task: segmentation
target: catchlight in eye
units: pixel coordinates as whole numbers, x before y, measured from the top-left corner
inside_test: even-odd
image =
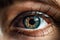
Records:
[[[18,28],[19,26],[20,29],[27,30],[36,30],[45,28],[45,27],[49,24],[47,23],[52,21],[48,20],[49,16],[46,14],[42,12],[36,11],[29,11],[25,12],[21,13],[22,14],[18,16],[14,19],[16,19],[13,24],[15,28],[16,26]]]
[[[23,23],[25,26],[25,28],[30,29],[34,29],[38,28],[38,27],[40,24],[40,18],[36,16],[26,16],[25,18],[24,16]]]
[[[16,16],[12,22],[12,24],[11,28],[12,26],[15,31],[17,29],[18,30],[17,33],[18,31],[21,35],[21,33],[25,35],[32,36],[40,36],[45,34],[42,34],[46,32],[43,30],[49,29],[50,28],[52,24],[52,20],[51,20],[50,16],[49,16],[46,14],[42,12],[38,11],[25,11],[27,12],[23,12],[17,16]],[[35,32],[40,33],[38,35],[34,33],[37,33]]]

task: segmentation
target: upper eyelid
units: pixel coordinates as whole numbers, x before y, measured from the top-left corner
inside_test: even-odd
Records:
[[[40,8],[39,9],[40,11],[42,11],[42,12],[45,11],[46,12],[47,11],[47,13],[49,13],[49,15],[51,15],[52,17],[54,17],[53,15],[55,15],[54,13],[55,13],[57,14],[60,13],[59,11],[60,11],[60,9],[54,7],[49,5],[51,5],[43,4],[43,3],[36,3],[36,4],[34,4],[34,6],[38,4]],[[13,5],[10,8],[8,8],[8,12],[9,10],[14,10],[15,9],[16,10],[16,8],[19,9],[21,6],[18,6],[23,4],[15,4],[15,6]],[[33,7],[30,8],[30,10],[33,9],[35,10]],[[41,8],[44,8],[44,10],[42,9]],[[24,6],[24,7],[27,7],[27,6]],[[16,14],[18,14],[17,12]],[[57,18],[57,16],[55,18]],[[30,2],[33,3],[33,2]],[[37,8],[38,8],[38,5]],[[28,7],[29,8],[29,6]],[[15,8],[13,9],[13,8]],[[46,10],[46,9],[48,9]],[[29,4],[28,4],[29,5]],[[31,4],[30,4],[31,5]],[[49,12],[50,12],[50,13]],[[12,14],[11,14],[12,15]],[[16,16],[16,15],[15,16]]]

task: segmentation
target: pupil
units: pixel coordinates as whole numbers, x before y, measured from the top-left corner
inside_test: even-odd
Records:
[[[31,25],[34,25],[35,23],[34,19],[30,19],[29,22]]]

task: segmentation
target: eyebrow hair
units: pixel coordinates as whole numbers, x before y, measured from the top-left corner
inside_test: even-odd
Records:
[[[2,8],[10,5],[15,1],[23,2],[24,1],[32,1],[45,3],[50,5],[57,6],[55,2],[56,1],[50,0],[0,0],[0,8]]]

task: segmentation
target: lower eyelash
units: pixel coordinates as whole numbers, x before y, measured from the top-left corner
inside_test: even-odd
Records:
[[[34,32],[35,31],[30,32],[32,31],[28,31],[18,30],[18,28],[10,30],[9,29],[8,35],[11,37],[16,37],[16,38],[22,35],[24,36],[31,37],[43,37],[50,34],[54,31],[53,24],[51,24],[50,27],[47,28],[43,30],[38,31],[38,30]]]
[[[20,35],[21,35],[33,37],[42,37],[46,35],[47,35],[53,31],[53,27],[50,27],[43,30],[39,30],[41,31],[38,30],[34,31],[25,31],[21,30],[15,34]],[[51,26],[51,25],[50,24],[50,26]],[[17,34],[18,33],[20,34]]]

